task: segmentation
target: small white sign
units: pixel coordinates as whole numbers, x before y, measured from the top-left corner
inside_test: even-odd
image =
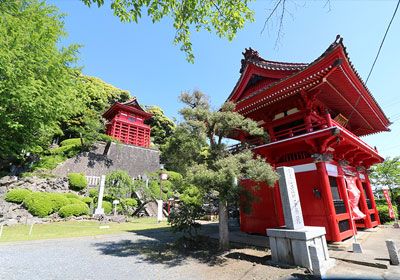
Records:
[[[168,174],[166,173],[162,173],[161,175],[161,179],[164,180],[168,180]]]
[[[119,204],[119,200],[115,200],[114,199],[113,204]]]

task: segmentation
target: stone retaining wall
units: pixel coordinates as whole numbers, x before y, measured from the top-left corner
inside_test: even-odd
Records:
[[[124,170],[131,176],[135,178],[144,175],[145,172],[153,172],[159,170],[159,151],[153,149],[124,144],[111,143],[111,145],[107,145],[104,143],[98,143],[91,152],[82,153],[75,157],[70,159],[56,167],[53,173],[62,176],[66,176],[70,173],[78,173],[82,172],[88,176],[99,176],[108,174],[115,170]]]

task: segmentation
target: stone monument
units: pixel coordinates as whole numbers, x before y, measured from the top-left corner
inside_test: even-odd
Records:
[[[105,181],[105,175],[102,175],[101,177],[100,188],[98,198],[98,204],[94,215],[104,215],[104,209],[102,207],[103,197],[104,193]]]
[[[329,258],[324,227],[316,227],[304,226],[304,224],[300,202],[295,176],[294,169],[289,167],[278,167],[276,171],[280,174],[279,186],[285,222],[286,226],[272,229],[267,229],[267,235],[269,236],[272,259],[275,262],[304,267],[311,269],[319,274],[325,271],[334,264],[334,260]],[[318,262],[312,261],[310,254],[309,246],[315,246],[317,254]],[[318,263],[319,267],[313,267],[316,263]]]

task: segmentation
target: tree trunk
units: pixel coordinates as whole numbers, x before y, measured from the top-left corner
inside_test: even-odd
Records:
[[[219,203],[219,249],[223,251],[229,250],[229,239],[228,220],[228,204],[226,199],[221,199],[221,197],[220,196]]]

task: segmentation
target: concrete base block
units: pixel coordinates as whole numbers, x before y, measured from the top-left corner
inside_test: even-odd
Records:
[[[315,246],[319,262],[323,266],[325,262],[329,260],[329,257],[327,245],[325,237],[325,227],[306,227],[294,230],[282,227],[282,228],[267,229],[267,235],[269,236],[272,259],[275,262],[303,267],[312,269],[312,262],[310,256],[309,246]]]
[[[400,228],[400,226],[398,222],[395,222],[394,224],[394,228]]]
[[[354,242],[352,246],[353,246],[353,253],[358,253],[362,254],[363,253],[362,248],[360,243],[356,242]]]
[[[104,214],[104,209],[102,208],[96,208],[94,215],[104,215],[105,213]]]

